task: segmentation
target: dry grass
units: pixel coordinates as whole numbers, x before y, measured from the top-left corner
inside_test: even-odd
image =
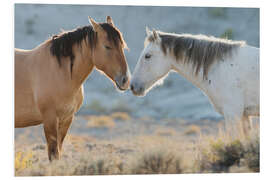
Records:
[[[115,112],[111,114],[111,117],[117,120],[130,120],[131,118],[129,114],[125,112]]]
[[[122,101],[118,100],[120,101],[118,101],[113,104],[112,105],[111,111],[116,112],[125,112],[129,113],[133,111],[128,105],[129,103]]]
[[[176,135],[176,131],[174,129],[170,128],[160,128],[156,130],[154,134],[161,136],[172,136]]]
[[[105,108],[102,104],[101,104],[99,100],[94,99],[91,103],[92,104],[86,105],[86,108],[88,108],[98,113],[103,113],[107,112],[106,106]]]
[[[99,160],[88,161],[84,161],[77,166],[74,170],[73,175],[100,175],[117,174],[122,174],[123,170],[123,163],[120,161],[117,162],[111,159],[97,159]]]
[[[31,151],[29,152],[24,152],[18,151],[20,152],[16,152],[15,157],[15,171],[20,171],[26,168],[32,167],[32,158],[33,156]]]
[[[110,116],[102,115],[100,116],[88,116],[87,119],[89,120],[87,124],[88,127],[93,128],[113,128],[115,125],[114,119]]]
[[[206,135],[199,134],[199,138],[188,135],[191,133],[183,133],[171,130],[164,127],[154,132],[150,135],[138,135],[131,138],[118,138],[107,140],[100,140],[85,136],[68,135],[64,144],[64,149],[61,161],[48,162],[46,144],[37,144],[24,148],[16,148],[15,167],[15,172],[16,176],[51,176],[60,175],[64,176],[71,175],[90,175],[135,174],[166,174],[220,172],[260,172],[259,147],[259,130],[255,131],[248,137],[238,136],[240,137],[231,138],[228,133],[222,132],[218,134]],[[114,115],[106,116],[90,116],[89,123],[94,120],[96,124],[90,127],[100,127],[101,122],[113,122],[118,118],[128,119],[127,114],[115,113]],[[190,126],[192,132],[199,133],[199,129]],[[112,125],[104,125],[107,127],[112,127]]]
[[[195,135],[200,134],[201,130],[201,128],[199,126],[195,125],[190,125],[184,133],[187,135]]]
[[[115,112],[110,115],[102,115],[98,116],[92,115],[84,117],[88,120],[87,125],[90,128],[111,128],[115,127],[115,121],[118,120],[123,121],[130,120],[131,118],[128,113],[124,112]]]

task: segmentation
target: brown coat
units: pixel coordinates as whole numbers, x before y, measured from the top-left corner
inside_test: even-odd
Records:
[[[129,72],[123,51],[124,45],[121,34],[117,34],[119,43],[112,42],[116,39],[109,38],[111,32],[120,33],[114,26],[110,17],[107,17],[107,23],[99,24],[91,19],[92,26],[88,26],[84,30],[80,29],[70,32],[66,32],[47,41],[32,50],[27,50],[15,49],[15,128],[19,128],[41,124],[44,124],[44,130],[48,146],[48,155],[50,160],[55,159],[59,159],[63,141],[74,117],[74,115],[79,109],[83,101],[83,83],[94,67],[105,73],[117,86],[121,90],[126,90],[129,85]],[[94,36],[97,41],[87,41],[89,36]],[[110,46],[110,50],[104,46]],[[106,26],[107,30],[102,27]],[[66,46],[65,49],[60,47]],[[64,37],[69,36],[69,38]]]

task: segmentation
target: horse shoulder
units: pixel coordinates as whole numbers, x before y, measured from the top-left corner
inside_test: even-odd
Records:
[[[83,103],[84,95],[84,89],[82,84],[78,92],[76,97],[77,101],[76,113],[78,111]]]
[[[206,84],[207,88],[206,93],[210,99],[212,103],[219,112],[221,111],[223,115],[232,116],[234,113],[239,115],[243,113],[245,107],[253,106],[259,102],[259,76],[259,72],[257,71],[259,68],[258,63],[258,59],[257,50],[253,48],[245,47],[241,47],[232,57],[225,59],[214,65],[209,73],[209,79]]]
[[[74,114],[78,111],[81,106],[83,102],[84,95],[83,90],[83,85],[81,85],[81,87],[79,89],[72,93],[66,93],[65,96],[59,97],[59,95],[56,101],[58,102],[56,108],[60,117],[61,115],[63,118]]]
[[[230,107],[234,107],[237,102],[243,102],[243,98],[241,94],[241,88],[238,86],[237,81],[237,69],[230,69],[229,61],[231,62],[235,61],[231,59],[227,59],[225,60],[220,62],[213,65],[210,71],[209,70],[208,78],[204,83],[204,91],[205,93],[216,110],[218,112],[223,115],[224,115],[225,111]]]

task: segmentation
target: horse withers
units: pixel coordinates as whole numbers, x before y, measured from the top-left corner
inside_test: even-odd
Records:
[[[47,143],[49,160],[59,159],[64,139],[70,126],[75,114],[79,109],[83,101],[83,83],[94,68],[102,72],[122,91],[128,89],[130,78],[129,68],[124,54],[124,50],[127,46],[120,31],[114,25],[111,17],[108,15],[106,23],[96,23],[93,19],[89,18],[92,25],[81,27],[74,30],[62,33],[53,37],[31,50],[15,49],[15,128],[20,128],[43,124]]]
[[[238,131],[238,124],[242,124],[244,133],[247,134],[251,126],[250,117],[260,115],[259,109],[260,105],[259,96],[260,89],[259,78],[259,49],[248,45],[242,41],[235,41],[206,36],[204,35],[178,34],[167,33],[158,31],[151,31],[147,29],[147,36],[145,40],[145,47],[141,54],[134,71],[131,82],[131,89],[135,95],[144,96],[154,85],[159,84],[171,70],[177,72],[201,90],[207,96],[217,112],[223,115],[225,119],[225,128],[234,134]]]

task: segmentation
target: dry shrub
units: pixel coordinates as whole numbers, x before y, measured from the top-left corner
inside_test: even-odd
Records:
[[[81,162],[75,169],[73,175],[105,175],[122,174],[123,172],[123,163],[121,162],[116,163],[115,161],[111,161],[110,159],[97,159],[99,160],[87,161]]]
[[[102,116],[90,116],[86,118],[90,121],[88,121],[87,126],[93,128],[113,128],[115,125],[114,119],[110,116],[104,115],[100,115]]]
[[[155,135],[156,134],[160,136],[172,136],[176,134],[176,131],[174,129],[170,128],[159,128],[155,131]]]
[[[118,101],[113,104],[112,105],[111,111],[116,112],[124,112],[131,113],[132,111],[132,110],[129,106],[127,102],[123,101],[119,101],[121,100]]]
[[[255,172],[259,172],[260,170],[260,144],[259,137],[256,137],[248,143],[246,147],[246,151],[244,157],[244,158],[248,167],[249,168],[253,171]]]
[[[115,113],[111,114],[111,117],[118,120],[130,120],[131,118],[128,113],[124,112],[113,112]]]
[[[69,176],[73,175],[74,169],[74,167],[73,166],[77,164],[75,163],[79,163],[72,160],[56,160],[52,162],[44,161],[46,162],[41,162],[41,161],[31,168],[25,170],[20,176]]]
[[[195,135],[200,133],[201,131],[200,127],[196,125],[190,125],[184,133],[186,134],[184,135]]]
[[[236,140],[226,145],[223,141],[219,140],[210,144],[210,152],[206,153],[205,151],[204,154],[201,166],[202,171],[209,170],[209,169],[214,172],[228,172],[229,168],[234,165],[239,165],[241,157],[242,159],[244,155],[244,148],[242,144],[239,140]]]
[[[88,108],[98,113],[103,113],[107,112],[106,106],[105,108],[102,104],[101,104],[99,100],[95,99],[91,102],[91,104],[90,105],[86,105],[86,108]]]
[[[150,152],[142,154],[137,161],[132,167],[131,173],[135,174],[178,174],[183,172],[181,165],[181,158],[177,157],[175,153],[163,151],[150,151]]]
[[[259,166],[260,162],[259,157],[259,137],[258,135],[252,138],[253,134],[252,136],[228,141],[228,140],[220,138],[214,141],[210,141],[210,145],[208,147],[204,147],[201,151],[201,158],[199,161],[200,171],[205,172],[248,172],[252,171],[255,172],[259,172]]]

